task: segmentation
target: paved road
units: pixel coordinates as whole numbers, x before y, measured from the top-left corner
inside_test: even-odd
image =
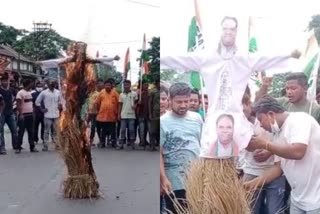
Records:
[[[95,214],[159,214],[159,154],[156,152],[137,150],[133,151],[130,149],[118,151],[109,148],[101,150],[93,148],[93,159],[95,170],[105,199],[93,200],[70,200],[62,198],[61,185],[65,171],[64,165],[57,153],[52,150],[46,153],[42,152],[32,154],[27,150],[28,146],[25,135],[24,151],[20,155],[16,155],[9,147],[7,156],[0,156],[0,214],[86,214],[90,213]],[[11,140],[7,133],[6,140],[10,145]],[[42,146],[38,146],[39,150]]]

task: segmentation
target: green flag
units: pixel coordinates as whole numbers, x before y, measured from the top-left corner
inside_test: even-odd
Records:
[[[188,42],[188,52],[192,52],[198,49],[203,49],[204,47],[204,43],[203,36],[201,30],[201,23],[200,16],[197,3],[197,0],[194,0],[195,6],[195,15],[196,16],[192,17],[191,22],[189,27]],[[191,74],[190,79],[192,87],[198,90],[201,90],[200,73],[197,71],[191,71]],[[204,86],[204,82],[202,82],[203,84]]]

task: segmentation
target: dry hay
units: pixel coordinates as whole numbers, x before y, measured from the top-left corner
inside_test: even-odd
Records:
[[[88,146],[88,142],[82,142],[85,138],[83,137],[84,133],[77,125],[77,121],[73,121],[70,123],[61,130],[58,129],[59,144],[60,148],[60,152],[63,158],[67,168],[67,178],[63,181],[64,193],[64,197],[67,198],[73,199],[94,198],[99,197],[99,184],[93,171],[92,167],[84,157],[83,152],[91,148]],[[82,144],[90,148],[84,148],[80,145]]]
[[[250,203],[254,193],[249,193],[244,189],[242,181],[238,177],[233,159],[201,159],[192,163],[187,174],[186,183],[186,188],[187,208],[181,208],[177,202],[177,199],[173,199],[177,211],[178,209],[178,214],[250,214]]]
[[[95,61],[90,59],[86,56],[86,44],[80,42],[78,43],[74,43],[70,50],[73,51],[73,56],[65,61],[64,63],[66,71],[65,90],[66,102],[66,111],[62,113],[59,123],[58,130],[58,141],[61,151],[60,151],[66,165],[68,174],[63,184],[64,190],[64,197],[74,199],[78,199],[99,197],[99,185],[93,168],[91,154],[91,150],[86,133],[86,128],[84,120],[81,116],[81,110],[88,96],[95,88],[95,75],[92,64]]]

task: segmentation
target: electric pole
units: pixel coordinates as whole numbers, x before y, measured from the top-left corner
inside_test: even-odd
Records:
[[[34,28],[33,27],[34,33],[34,44],[36,48],[36,54],[35,59],[38,61],[42,59],[42,54],[44,47],[44,39],[46,35],[47,32],[51,31],[52,24],[51,24],[47,22],[33,22]]]

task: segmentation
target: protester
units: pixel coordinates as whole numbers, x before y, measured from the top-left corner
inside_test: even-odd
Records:
[[[45,126],[44,135],[44,142],[42,151],[48,151],[49,136],[51,132],[51,137],[56,146],[56,149],[58,149],[57,140],[57,133],[56,129],[58,119],[62,110],[61,94],[59,90],[55,89],[55,81],[51,80],[50,80],[48,84],[48,89],[45,90],[41,92],[36,101],[36,106],[40,107],[44,113],[44,122]],[[43,101],[43,107],[41,104]]]
[[[155,147],[159,145],[160,141],[159,137],[160,119],[160,81],[161,80],[157,79],[155,81],[155,88],[154,88],[150,91],[149,98],[149,110],[150,130],[150,145],[152,150],[156,152],[156,148]]]
[[[119,101],[119,110],[118,117],[121,122],[120,135],[120,145],[119,149],[123,149],[124,147],[126,136],[126,130],[128,127],[129,141],[129,146],[131,146],[133,150],[134,148],[135,150],[135,141],[136,137],[135,122],[136,118],[135,111],[138,99],[136,93],[131,91],[131,81],[129,80],[125,80],[123,84],[124,84],[124,91],[120,94]]]
[[[96,130],[98,135],[99,140],[99,144],[97,145],[102,145],[101,142],[102,142],[101,135],[101,127],[99,127],[98,128],[96,119],[98,111],[97,109],[96,102],[96,101],[100,93],[103,89],[104,88],[104,84],[102,79],[98,79],[97,82],[96,90],[91,94],[90,93],[88,104],[87,114],[86,118],[88,123],[90,123],[91,128],[90,129],[90,137],[89,135],[90,141],[90,145],[93,146],[94,144],[93,142],[94,140]]]
[[[12,91],[9,87],[9,78],[7,73],[6,73],[2,76],[1,80],[0,93],[3,98],[4,104],[4,108],[1,113],[0,122],[0,133],[1,153],[6,154],[5,142],[4,133],[4,125],[7,124],[11,134],[11,138],[12,148],[15,150],[19,149],[17,138],[17,124],[16,119],[13,108],[13,100],[15,99],[14,95]]]
[[[36,85],[35,89],[32,93],[33,101],[34,119],[34,138],[35,144],[38,144],[39,140],[38,134],[39,132],[39,127],[41,124],[40,137],[43,143],[44,139],[44,114],[39,106],[36,106],[36,100],[37,98],[43,90],[43,87],[41,82],[40,81],[36,83]]]
[[[251,204],[253,214],[267,214],[282,213],[285,209],[285,183],[286,181],[284,176],[280,176],[280,177],[276,179],[268,184],[263,185],[262,187],[255,191]],[[257,149],[251,152],[244,150],[242,154],[243,163],[242,167],[241,167],[244,173],[243,178],[244,181],[249,181],[255,178],[260,176],[274,165],[274,156],[270,152],[263,149]],[[242,101],[244,114],[251,123],[254,130],[254,134],[266,140],[270,141],[270,143],[275,143],[273,139],[273,134],[261,128],[259,121],[253,116],[252,106],[250,92],[249,87],[244,96]]]
[[[287,111],[292,112],[303,112],[308,113],[312,116],[320,123],[320,107],[315,101],[311,101],[307,99],[308,82],[306,75],[302,72],[298,72],[290,74],[286,77],[286,97],[277,98],[277,100]],[[268,89],[272,83],[272,78],[264,78],[263,83],[256,95],[257,102],[263,96],[267,94]]]
[[[138,99],[139,99],[137,107],[137,115],[139,131],[140,145],[141,146],[145,148],[149,144],[147,140],[147,135],[149,131],[149,127],[150,128],[148,124],[149,122],[149,105],[148,107],[149,101],[149,85],[146,81],[142,81],[142,86],[141,95],[139,90]]]
[[[31,80],[27,79],[26,78],[23,82],[23,89],[20,90],[17,94],[16,98],[17,102],[18,120],[18,137],[17,141],[16,154],[21,153],[23,141],[23,137],[26,129],[28,134],[28,139],[30,148],[30,152],[38,152],[38,151],[35,146],[34,139],[33,125],[34,121],[33,116],[33,98],[31,92],[32,86],[33,84]]]
[[[172,111],[167,113],[161,117],[160,130],[160,173],[161,191],[166,194],[165,197],[166,208],[173,213],[178,213],[171,199],[173,197],[177,198],[181,206],[185,206],[186,193],[185,190],[184,181],[190,162],[198,158],[200,151],[200,140],[202,124],[202,120],[199,114],[194,112],[188,111],[190,99],[191,90],[187,84],[183,83],[175,83],[170,88],[169,92],[172,105]]]
[[[255,106],[254,111],[262,127],[266,130],[273,133],[276,144],[257,136],[253,138],[247,148],[250,152],[256,149],[265,149],[276,155],[276,164],[270,169],[265,172],[260,176],[246,183],[245,186],[249,189],[253,189],[257,186],[260,187],[265,183],[269,183],[283,174],[285,175],[292,189],[291,193],[290,214],[296,214],[305,213],[312,214],[320,213],[320,179],[316,176],[320,174],[320,165],[318,161],[320,158],[320,126],[314,118],[306,113],[302,112],[286,112],[284,108],[272,97],[266,96],[258,101]]]
[[[118,117],[119,103],[119,97],[118,93],[113,90],[112,89],[112,81],[108,80],[104,82],[105,88],[105,89],[100,92],[95,102],[96,108],[98,113],[96,117],[97,127],[99,131],[100,129],[100,142],[98,146],[101,148],[105,148],[106,139],[109,135],[110,137],[112,147],[116,148],[116,125]]]
[[[200,107],[200,97],[199,92],[195,89],[194,88],[191,92],[190,98],[189,109],[191,111],[198,112]]]

